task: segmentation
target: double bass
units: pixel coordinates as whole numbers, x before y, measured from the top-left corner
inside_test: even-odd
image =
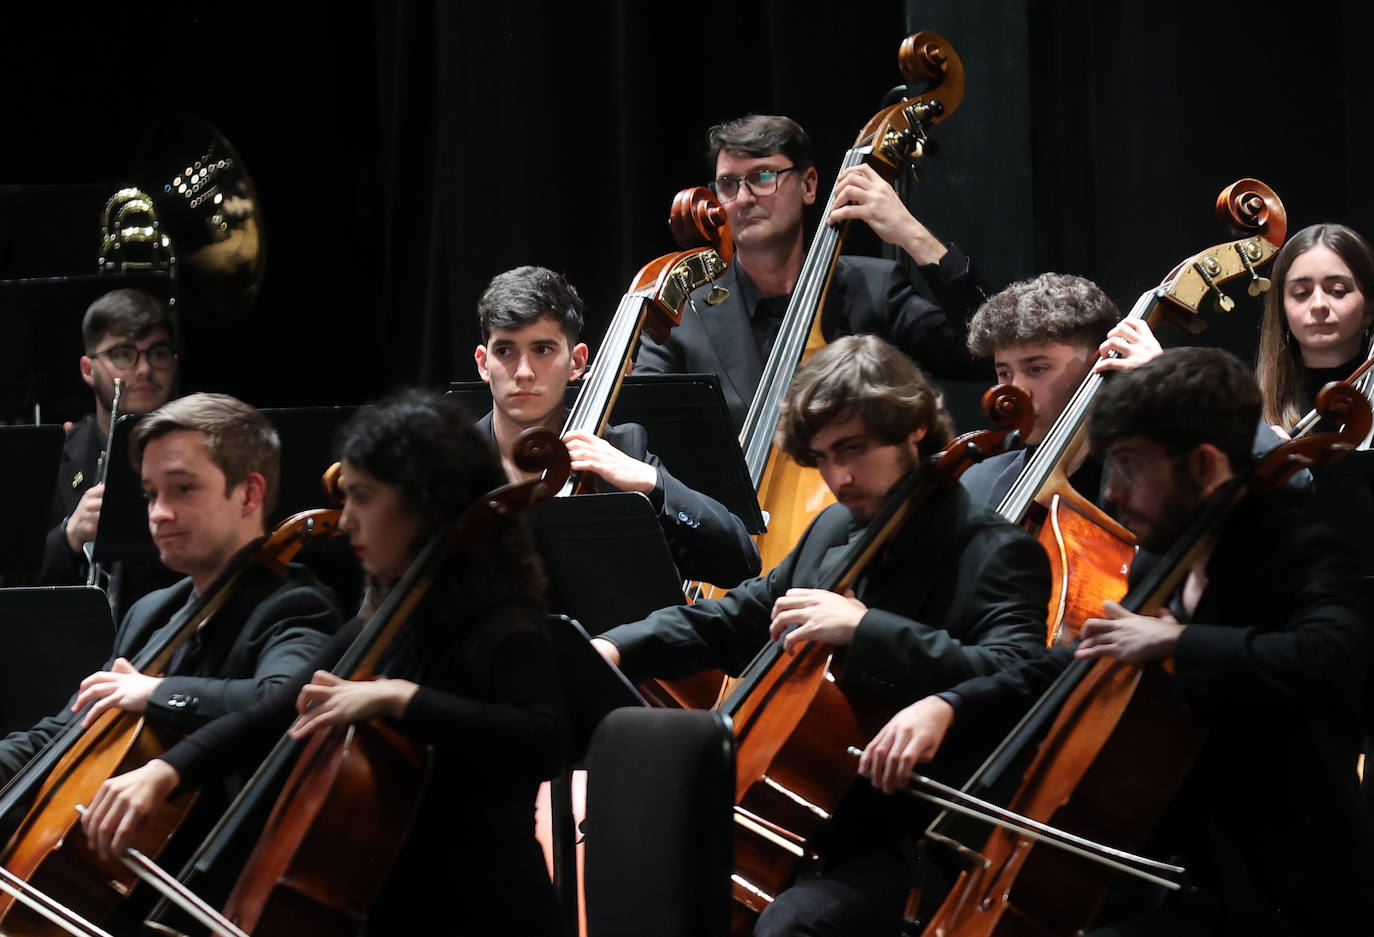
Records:
[[[33,804],[6,846],[1,861],[9,880],[27,884],[22,890],[54,898],[83,920],[100,922],[128,895],[137,878],[119,863],[103,862],[87,847],[85,837],[75,828],[80,819],[77,806],[87,803],[106,779],[148,762],[175,741],[174,734],[148,725],[141,714],[112,709],[100,715],[88,729],[75,717],[0,791],[0,813],[7,814],[31,800]],[[144,673],[165,673],[177,650],[229,602],[250,571],[262,569],[280,576],[296,553],[312,540],[337,535],[339,512],[330,510],[300,512],[282,523],[270,536],[259,538],[239,552],[219,578],[196,599],[182,625],[157,644],[145,648],[132,663]],[[173,835],[195,799],[183,794],[169,802],[134,842],[142,853],[155,856]],[[9,934],[52,934],[64,930],[48,919],[36,917],[30,905],[9,892],[0,896],[0,931]]]
[[[821,330],[821,314],[849,223],[835,227],[822,223],[810,246],[739,437],[746,463],[769,529],[758,538],[763,571],[771,571],[792,548],[812,519],[834,499],[815,470],[799,466],[771,445],[783,398],[797,368],[826,343]],[[912,34],[900,44],[899,63],[906,81],[925,88],[905,101],[885,108],[867,122],[842,160],[840,172],[865,162],[891,182],[910,162],[922,156],[930,142],[927,131],[953,114],[964,94],[964,72],[960,58],[948,41],[931,31]],[[827,218],[834,205],[834,185],[821,216]],[[677,227],[673,228],[681,243],[685,243]]]
[[[1104,374],[1089,372],[996,510],[1011,523],[1026,527],[1037,536],[1050,558],[1052,575],[1048,638],[1051,644],[1072,640],[1085,619],[1098,613],[1104,600],[1114,600],[1125,594],[1127,573],[1134,554],[1135,537],[1069,483],[1069,475],[1086,454],[1085,426],[1089,409],[1104,379]],[[1280,198],[1264,183],[1246,177],[1224,188],[1216,200],[1216,214],[1224,226],[1244,236],[1208,248],[1180,262],[1158,285],[1142,294],[1124,319],[1144,320],[1153,330],[1166,323],[1195,334],[1204,327],[1199,307],[1210,296],[1220,311],[1234,309],[1234,301],[1219,289],[1221,284],[1248,274],[1250,296],[1259,296],[1269,285],[1256,270],[1274,258],[1286,235],[1286,215]]]

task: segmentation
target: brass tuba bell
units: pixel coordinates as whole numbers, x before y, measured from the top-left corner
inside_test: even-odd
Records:
[[[136,188],[122,190],[107,204],[105,242],[118,243],[125,269],[130,269],[129,255],[154,258],[164,248],[140,239],[145,235],[170,244],[173,294],[178,312],[206,325],[227,325],[248,312],[261,286],[265,265],[265,251],[261,207],[253,183],[233,145],[214,127],[200,118],[182,116],[162,120],[144,135],[134,161],[133,178]],[[102,250],[102,270],[116,249]],[[121,230],[120,218],[128,222]]]

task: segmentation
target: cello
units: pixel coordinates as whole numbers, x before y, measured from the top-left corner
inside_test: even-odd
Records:
[[[303,746],[284,735],[175,883],[145,877],[165,895],[224,933],[353,933],[359,926],[404,843],[427,776],[428,751],[376,720],[314,734]],[[568,478],[568,453],[550,430],[539,428],[523,432],[513,454],[521,471],[543,474],[527,481],[504,485],[475,499],[457,520],[444,525],[417,556],[333,670],[353,680],[369,678],[392,644],[406,633],[413,614],[443,568],[457,554],[480,550],[506,518],[552,498]],[[299,754],[245,867],[236,852],[259,816],[257,809],[298,750]],[[212,910],[220,901],[207,893],[235,871],[240,872],[222,916]],[[340,857],[353,854],[365,842],[371,861],[340,864]],[[150,925],[171,932],[161,908]],[[327,485],[337,478],[335,468],[325,475]]]
[[[32,798],[32,806],[6,846],[0,866],[34,892],[53,896],[85,920],[103,921],[127,895],[137,880],[122,865],[99,861],[74,826],[80,821],[76,805],[85,804],[106,779],[147,762],[174,741],[172,734],[147,725],[141,714],[114,709],[105,712],[86,730],[75,717],[12,779],[0,796],[0,811],[6,813]],[[337,535],[339,511],[318,510],[299,513],[283,522],[270,536],[260,538],[242,549],[216,581],[193,603],[183,624],[160,643],[145,648],[132,664],[147,674],[165,672],[177,650],[229,602],[250,571],[263,569],[280,576],[296,553],[313,539]],[[171,837],[194,802],[194,796],[180,796],[168,803],[138,839],[136,845],[145,854],[156,855]],[[54,934],[53,921],[34,918],[31,909],[8,893],[0,896],[0,930],[8,934]]]
[[[1086,454],[1085,428],[1088,411],[1104,379],[1103,373],[1089,372],[996,510],[1012,524],[1026,527],[1039,539],[1050,559],[1052,576],[1047,639],[1051,645],[1072,640],[1085,619],[1098,613],[1104,600],[1115,600],[1126,592],[1126,576],[1134,555],[1135,537],[1070,484],[1068,477]],[[1144,320],[1154,330],[1163,322],[1194,333],[1205,327],[1198,310],[1209,294],[1220,311],[1231,311],[1235,302],[1218,288],[1221,283],[1250,274],[1250,296],[1259,296],[1269,285],[1256,271],[1275,256],[1286,236],[1286,213],[1274,190],[1255,179],[1241,179],[1223,189],[1216,200],[1216,212],[1223,225],[1245,236],[1213,246],[1180,262],[1158,285],[1142,294],[1124,319]]]
[[[834,646],[803,641],[793,655],[783,651],[781,640],[769,643],[744,670],[717,710],[730,718],[736,742],[736,828],[733,933],[749,933],[754,915],[762,911],[791,876],[797,863],[812,852],[808,842],[855,778],[854,765],[846,758],[846,743],[867,743],[891,714],[875,699],[845,685]],[[928,502],[957,484],[958,475],[970,464],[1001,451],[1016,434],[1028,432],[1034,423],[1034,411],[1024,390],[1002,384],[984,394],[985,410],[999,429],[966,434],[920,464],[894,487],[876,516],[819,586],[842,594],[851,588],[871,560]]]
[[[1087,863],[1044,848],[1028,830],[1053,830],[1053,839],[1063,839],[1065,829],[1130,848],[1144,841],[1174,797],[1204,736],[1201,726],[1169,699],[1170,669],[1167,660],[1138,666],[1108,658],[1074,660],[1059,676],[964,790],[999,788],[1001,774],[1039,741],[1038,749],[1010,803],[984,845],[976,850],[950,838],[943,817],[930,827],[928,840],[952,845],[968,866],[926,929],[938,937],[1023,934],[1078,935],[1092,925],[1113,882],[1101,863]],[[1331,384],[1319,396],[1319,409],[1340,431],[1286,443],[1245,466],[1200,508],[1164,559],[1121,603],[1129,610],[1147,615],[1158,613],[1201,557],[1209,555],[1219,527],[1249,493],[1273,494],[1294,471],[1352,452],[1371,429],[1369,401],[1348,385]],[[1134,867],[1117,869],[1174,889],[1179,884]],[[1178,874],[1186,870],[1148,862],[1150,868]]]

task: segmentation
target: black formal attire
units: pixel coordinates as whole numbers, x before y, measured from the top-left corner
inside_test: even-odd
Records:
[[[614,447],[632,458],[650,465],[657,471],[658,481],[647,496],[656,513],[679,572],[683,578],[703,581],[728,588],[760,573],[761,561],[757,547],[742,521],[717,501],[688,487],[671,475],[657,456],[647,450],[647,431],[639,423],[608,425],[601,436]],[[476,424],[495,441],[492,413],[488,412]],[[615,491],[614,487],[598,478],[598,491]]]
[[[412,739],[433,746],[432,769],[407,839],[368,916],[368,934],[459,934],[486,937],[551,937],[564,931],[542,850],[534,837],[534,803],[538,785],[558,772],[563,760],[563,705],[550,642],[536,627],[537,616],[524,606],[508,605],[486,616],[459,614],[431,594],[403,637],[378,667],[379,673],[420,683],[397,726]],[[260,759],[294,717],[296,697],[317,669],[331,669],[364,624],[357,618],[346,625],[305,667],[247,712],[235,713],[194,733],[161,756],[178,770],[184,786],[197,787]],[[459,640],[476,620],[484,622],[470,641]],[[340,862],[367,861],[363,854],[339,857]]]
[[[891,260],[843,256],[838,259],[820,325],[827,341],[849,334],[877,334],[903,350],[933,376],[941,378],[991,379],[993,371],[985,359],[972,358],[966,348],[967,320],[988,296],[967,257],[952,245],[939,262],[920,269],[939,302],[936,306],[916,292],[904,270]],[[717,373],[735,430],[742,428],[786,307],[785,298],[764,298],[738,264],[732,264],[715,285],[728,289],[729,297],[714,306],[706,302],[711,286],[695,290],[679,324],[664,343],[644,337],[635,362],[635,373]]]
[[[262,569],[251,569],[224,607],[174,656],[166,676],[147,703],[146,718],[150,723],[188,732],[225,713],[241,709],[297,671],[341,624],[333,594],[303,567],[291,563],[283,577]],[[161,642],[182,624],[192,603],[192,583],[188,577],[177,584],[144,597],[129,610],[117,630],[113,653],[102,669],[109,670],[118,656],[133,660],[148,645]],[[0,740],[0,777],[9,778],[72,718],[69,707],[26,730],[15,732]]]
[[[843,656],[842,671],[846,686],[872,695],[896,709],[974,675],[991,673],[1025,658],[1044,645],[1049,581],[1046,554],[1030,536],[974,503],[956,486],[939,494],[910,520],[868,567],[856,586],[856,595],[868,608]],[[617,627],[601,635],[620,649],[622,669],[632,677],[680,677],[716,666],[737,675],[767,642],[773,602],[791,587],[818,587],[860,533],[846,507],[833,504],[815,519],[792,552],[769,574],[739,586],[720,599],[660,610],[642,621]],[[927,810],[912,799],[886,797],[865,783],[855,785],[839,804],[818,845],[825,861],[777,898],[758,923],[758,934],[895,932],[911,881],[902,857],[908,835],[918,830]],[[971,744],[933,770],[957,782],[978,763],[985,746]]]
[[[38,584],[49,585],[84,583],[86,566],[84,554],[72,551],[66,539],[66,520],[74,511],[82,496],[97,480],[99,459],[106,445],[106,438],[94,417],[89,417],[74,425],[67,433],[60,458],[53,499],[51,527],[46,537],[42,562],[37,577]]]
[[[1144,853],[1177,856],[1200,891],[1166,899],[1161,909],[1132,916],[1102,933],[1154,933],[1179,917],[1201,932],[1247,935],[1358,933],[1362,902],[1374,886],[1374,823],[1360,797],[1355,768],[1371,637],[1356,596],[1350,548],[1339,536],[1289,506],[1251,498],[1240,505],[1223,527],[1206,571],[1208,582],[1174,649],[1173,699],[1193,712],[1206,731],[1204,742],[1184,782]],[[1008,722],[1010,712],[1036,698],[1071,657],[1069,649],[1055,648],[1011,669],[961,684],[942,694],[958,711],[952,738],[967,727]],[[1141,752],[1142,771],[1148,768],[1151,752]]]

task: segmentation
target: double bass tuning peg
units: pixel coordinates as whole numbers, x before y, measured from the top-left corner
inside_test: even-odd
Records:
[[[1235,303],[1233,299],[1222,291],[1213,278],[1221,273],[1221,266],[1214,257],[1208,256],[1202,260],[1193,263],[1193,267],[1213,295],[1214,306],[1219,312],[1228,313],[1234,309]]]
[[[1252,297],[1258,297],[1269,290],[1272,282],[1267,278],[1259,275],[1253,265],[1253,260],[1260,256],[1259,247],[1252,241],[1235,244],[1235,248],[1244,266],[1251,276],[1251,280],[1247,287],[1247,294]]]

